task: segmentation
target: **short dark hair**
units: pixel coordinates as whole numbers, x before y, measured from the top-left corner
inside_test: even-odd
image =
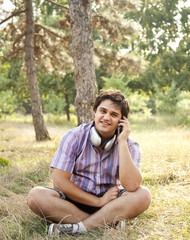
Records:
[[[95,111],[101,103],[103,101],[107,99],[111,100],[114,103],[118,106],[120,107],[121,111],[122,117],[124,116],[128,118],[129,110],[129,105],[128,101],[125,97],[123,93],[119,90],[115,89],[108,89],[98,95],[94,103],[93,110]]]

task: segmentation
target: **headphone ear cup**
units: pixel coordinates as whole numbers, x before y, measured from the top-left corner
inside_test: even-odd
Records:
[[[110,150],[114,143],[116,138],[116,135],[114,135],[114,137],[110,140],[106,141],[102,147],[102,149],[107,151]]]
[[[101,138],[97,132],[95,128],[96,127],[92,127],[90,132],[91,140],[92,144],[96,147],[99,147],[100,146],[102,141],[101,142]]]
[[[93,126],[90,131],[90,135],[92,144],[96,147],[102,146],[101,145],[102,141],[100,136],[96,130],[94,126]],[[114,143],[116,139],[116,134],[115,134],[112,139],[107,140],[104,144],[103,143],[102,149],[107,151],[110,150]]]

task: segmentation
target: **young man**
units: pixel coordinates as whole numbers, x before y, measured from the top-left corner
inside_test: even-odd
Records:
[[[134,140],[129,137],[130,131],[130,125],[128,119],[129,107],[128,102],[120,90],[107,90],[99,95],[94,104],[94,122],[83,124],[69,131],[62,139],[50,166],[53,168],[53,188],[43,187],[35,187],[29,192],[28,199],[28,204],[31,210],[38,215],[54,222],[50,225],[49,232],[50,235],[67,233],[68,234],[78,234],[94,228],[111,225],[122,219],[132,218],[140,214],[149,207],[151,200],[151,195],[148,189],[142,186],[142,176],[139,169],[141,156],[139,146]]]

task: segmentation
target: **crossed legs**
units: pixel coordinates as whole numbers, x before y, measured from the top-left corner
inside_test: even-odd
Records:
[[[86,229],[93,229],[98,227],[107,226],[119,220],[123,219],[132,218],[140,214],[146,210],[149,206],[151,202],[151,195],[148,189],[144,187],[140,187],[134,192],[125,192],[118,198],[108,203],[95,213],[90,215],[84,212],[79,209],[73,204],[68,201],[61,199],[59,195],[56,191],[49,189],[41,187],[36,187],[29,192],[27,201],[30,208],[34,213],[49,220],[54,222],[65,223],[76,223],[82,221]]]

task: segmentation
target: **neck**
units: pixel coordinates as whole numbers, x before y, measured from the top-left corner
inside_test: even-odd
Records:
[[[115,132],[112,134],[107,136],[103,135],[96,130],[100,137],[101,137],[102,141],[102,143],[103,143],[108,140],[112,139],[115,133]]]
[[[101,146],[97,148],[99,149],[98,150],[100,153],[102,155],[104,151]]]

